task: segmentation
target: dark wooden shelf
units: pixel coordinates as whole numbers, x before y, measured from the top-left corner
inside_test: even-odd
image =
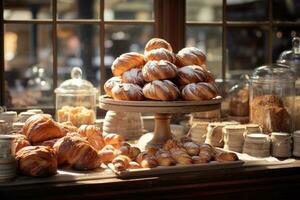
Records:
[[[250,167],[230,169],[215,170],[203,172],[194,172],[174,174],[128,179],[111,178],[95,180],[60,183],[48,183],[13,186],[0,186],[0,195],[1,199],[41,199],[46,200],[51,199],[62,200],[75,199],[170,199],[194,199],[205,198],[205,200],[212,199],[237,199],[241,200],[246,199],[297,199],[298,191],[300,187],[300,161],[297,161],[292,164],[260,167]]]

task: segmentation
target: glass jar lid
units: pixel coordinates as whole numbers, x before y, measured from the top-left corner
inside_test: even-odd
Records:
[[[253,83],[253,81],[264,82],[278,82],[282,83],[287,82],[295,82],[296,78],[295,72],[288,66],[284,64],[278,63],[275,64],[267,65],[256,68],[253,73],[251,79]]]
[[[287,50],[283,52],[280,54],[278,62],[281,63],[286,63],[290,65],[292,65],[295,60],[298,60],[299,63],[300,59],[300,38],[298,37],[294,37],[292,41],[292,48],[291,50]]]
[[[58,94],[82,94],[90,94],[92,95],[97,94],[98,90],[92,85],[92,83],[86,80],[82,79],[82,70],[78,67],[74,67],[71,72],[71,79],[64,81],[59,87],[55,89],[55,93]]]

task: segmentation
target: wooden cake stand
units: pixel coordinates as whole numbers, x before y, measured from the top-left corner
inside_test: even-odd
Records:
[[[183,113],[200,112],[209,111],[213,110],[220,109],[222,100],[221,96],[214,99],[205,101],[126,101],[114,100],[106,95],[104,95],[99,97],[99,104],[100,108],[106,110],[110,110],[118,112],[130,112],[151,113],[155,113],[155,123],[154,134],[152,139],[147,145],[147,147],[161,147],[168,139],[172,138],[170,127],[171,114],[176,113]]]

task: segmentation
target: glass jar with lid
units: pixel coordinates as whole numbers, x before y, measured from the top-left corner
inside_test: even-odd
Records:
[[[96,102],[98,91],[89,81],[82,79],[82,71],[79,67],[74,67],[71,72],[71,79],[64,81],[59,87],[55,89],[56,97],[56,118],[58,122],[63,122],[68,121],[75,125],[75,126],[79,126],[83,124],[93,124],[95,120],[96,116]]]
[[[300,121],[300,38],[298,37],[294,37],[292,41],[292,48],[291,50],[287,50],[281,53],[278,62],[281,63],[285,64],[291,67],[294,72],[295,72],[297,77],[295,87],[296,88],[295,101],[294,106],[295,104],[294,113],[294,121]],[[300,123],[295,123],[295,130],[300,130]]]
[[[296,77],[294,72],[291,68],[286,65],[277,63],[267,66],[263,66],[256,68],[252,75],[250,83],[250,122],[252,123],[259,124],[262,128],[263,133],[269,134],[272,132],[286,132],[291,133],[293,130],[293,119],[292,119],[294,108],[295,86],[295,81]]]

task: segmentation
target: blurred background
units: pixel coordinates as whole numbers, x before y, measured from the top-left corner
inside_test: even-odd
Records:
[[[157,24],[161,21],[154,16],[160,7],[155,6],[155,0],[57,0],[57,5],[53,5],[53,0],[3,0],[4,51],[4,76],[7,87],[6,106],[10,108],[27,107],[53,107],[53,89],[63,81],[70,78],[71,67],[78,66],[82,67],[85,77],[99,88],[111,75],[110,67],[114,59],[123,53],[133,51],[143,53],[144,46],[150,38],[155,37]],[[185,45],[198,47],[206,53],[209,68],[220,82],[228,82],[232,85],[243,74],[250,74],[254,68],[269,62],[275,62],[281,52],[291,48],[291,38],[300,34],[300,1],[294,0],[227,0],[224,6],[222,0],[185,0],[186,8]]]

